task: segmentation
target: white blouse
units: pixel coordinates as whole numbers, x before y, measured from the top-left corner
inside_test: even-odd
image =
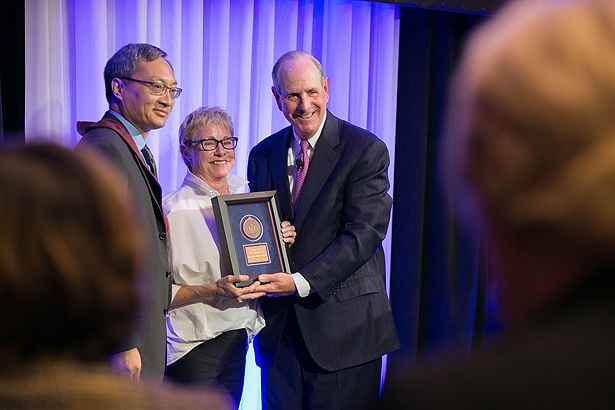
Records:
[[[163,198],[163,207],[168,223],[169,245],[169,256],[171,260],[173,283],[171,297],[175,297],[181,285],[199,285],[212,283],[221,278],[220,257],[216,225],[212,207],[211,198],[219,194],[189,170],[181,186]],[[167,365],[178,360],[204,341],[212,339],[226,331],[245,328],[250,341],[266,325],[257,300],[240,303],[230,297],[216,296],[207,303],[198,302],[170,310],[167,317]],[[247,184],[246,180],[230,173],[226,178],[231,193],[240,193]]]

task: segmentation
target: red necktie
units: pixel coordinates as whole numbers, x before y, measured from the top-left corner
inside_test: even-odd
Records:
[[[301,150],[300,157],[300,161],[297,161],[298,165],[295,172],[293,194],[292,196],[293,208],[296,209],[300,200],[303,187],[306,175],[308,170],[310,159],[308,152],[310,145],[307,140],[302,139],[300,143]]]

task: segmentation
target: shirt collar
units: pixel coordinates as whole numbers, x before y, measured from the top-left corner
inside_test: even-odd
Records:
[[[110,109],[109,108],[108,112],[118,119],[122,124],[126,128],[140,151],[146,146],[145,140],[142,134],[137,130],[135,126],[126,119],[120,114]]]
[[[191,187],[195,189],[195,191],[199,192],[211,197],[217,196],[220,194],[212,188],[203,180],[195,175],[188,169],[183,184]],[[246,186],[249,182],[247,180],[238,176],[234,174],[229,173],[226,178],[230,194],[240,193],[242,187]]]

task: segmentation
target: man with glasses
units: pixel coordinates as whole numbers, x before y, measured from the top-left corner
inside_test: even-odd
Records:
[[[250,280],[248,275],[225,275],[229,271],[222,266],[218,246],[219,241],[212,209],[212,197],[243,192],[247,184],[246,180],[230,172],[234,162],[237,138],[233,136],[233,125],[229,114],[220,107],[201,107],[189,114],[180,126],[179,137],[181,155],[188,169],[182,185],[163,199],[163,206],[168,222],[173,284],[171,308],[169,312],[167,344],[167,377],[174,382],[219,388],[229,392],[238,406],[241,398],[248,341],[266,325],[255,298],[264,294],[254,292],[258,282],[246,287],[236,287],[235,282]],[[288,243],[294,242],[294,228],[287,222],[282,222],[283,239]]]
[[[141,375],[162,381],[165,367],[166,344],[165,319],[169,303],[170,279],[166,238],[167,234],[161,204],[161,187],[157,180],[157,171],[153,155],[145,143],[150,130],[162,128],[166,123],[175,101],[182,91],[177,85],[172,66],[166,59],[166,53],[157,47],[147,44],[128,44],[117,51],[106,64],[104,71],[105,88],[109,109],[98,123],[78,122],[76,127],[83,137],[77,146],[87,145],[93,147],[107,157],[117,168],[125,178],[126,187],[133,199],[143,232],[145,245],[140,286],[142,298],[140,311],[136,313],[137,331],[111,359],[112,369],[133,379],[139,379]]]

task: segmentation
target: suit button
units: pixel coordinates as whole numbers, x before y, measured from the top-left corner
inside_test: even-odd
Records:
[[[166,232],[160,232],[159,235],[159,239],[162,240],[166,240],[167,234],[166,236]]]
[[[165,274],[167,278],[171,277],[171,272],[169,271],[168,270]]]
[[[168,314],[168,308],[164,308],[163,310],[163,314],[166,315]]]

